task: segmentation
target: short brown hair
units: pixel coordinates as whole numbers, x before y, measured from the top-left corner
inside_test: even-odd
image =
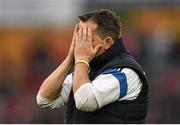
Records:
[[[77,17],[81,20],[80,21],[86,22],[90,20],[91,20],[95,23],[97,24],[97,27],[96,31],[98,34],[102,39],[108,36],[111,36],[115,42],[119,37],[120,33],[120,30],[121,24],[118,17],[113,11],[106,9],[98,9],[100,10],[96,10],[79,16]]]

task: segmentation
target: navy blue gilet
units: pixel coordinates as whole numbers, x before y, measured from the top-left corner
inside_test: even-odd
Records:
[[[76,108],[72,90],[70,93],[68,102],[67,106],[66,119],[66,123],[70,123],[70,124],[74,123],[91,124],[96,124],[100,123],[105,124],[114,124],[112,123],[120,124],[127,123],[131,124],[136,123],[145,123],[146,113],[147,115],[148,103],[148,81],[146,76],[142,68],[141,67],[130,54],[126,48],[122,40],[122,38],[121,38],[113,44],[108,50],[101,55],[97,57],[90,62],[90,67],[91,69],[89,74],[89,78],[91,81],[93,80],[104,71],[108,69],[119,68],[130,68],[136,72],[140,78],[143,84],[142,89],[140,93],[136,99],[130,101],[126,100],[122,101],[116,101],[101,108],[101,109],[97,110],[94,112],[85,112],[81,111]]]

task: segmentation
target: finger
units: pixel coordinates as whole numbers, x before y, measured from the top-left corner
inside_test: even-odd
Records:
[[[87,40],[87,27],[88,26],[84,25],[83,28],[82,41],[82,42],[86,42]]]
[[[78,38],[78,34],[77,33],[74,37],[74,38],[77,43]]]
[[[74,35],[78,32],[79,26],[80,25],[76,24],[73,35]]]
[[[79,24],[76,24],[75,29],[75,33],[77,33],[79,29]]]
[[[71,44],[70,48],[74,48],[75,46],[75,42],[76,44],[75,36],[74,39]]]
[[[80,25],[76,24],[73,35],[72,41],[74,41],[78,31],[79,27],[79,26]]]
[[[87,39],[87,43],[88,42],[92,44],[92,32],[90,27],[88,27]]]
[[[101,43],[100,45],[99,43],[94,49],[93,51],[94,55],[98,55],[97,54],[102,47]]]
[[[75,43],[79,43],[79,35],[77,34],[75,38]]]
[[[81,26],[78,32],[78,42],[81,42],[82,40],[82,36],[83,32],[82,34],[83,30]]]
[[[80,29],[81,27],[82,29],[83,23],[81,21],[78,23]]]
[[[77,39],[75,38],[79,35],[76,33],[77,34],[73,35],[72,43],[74,43]]]

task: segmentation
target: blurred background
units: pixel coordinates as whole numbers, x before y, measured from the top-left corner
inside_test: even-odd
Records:
[[[129,50],[135,58],[142,66],[146,72],[150,82],[150,100],[149,109],[147,117],[147,123],[180,123],[180,45],[180,1],[176,0],[0,0],[0,123],[63,123],[65,115],[65,108],[52,110],[39,108],[36,104],[36,95],[40,86],[45,78],[61,63],[66,56],[69,48],[74,27],[77,22],[77,16],[84,13],[95,9],[102,8],[112,9],[119,15],[123,25],[122,36]]]

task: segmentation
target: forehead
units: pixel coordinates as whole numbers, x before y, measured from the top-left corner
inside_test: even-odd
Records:
[[[85,22],[80,21],[79,25],[86,25],[91,28],[91,29],[94,34],[96,27],[97,29],[97,23],[96,25],[93,21],[89,21]]]

